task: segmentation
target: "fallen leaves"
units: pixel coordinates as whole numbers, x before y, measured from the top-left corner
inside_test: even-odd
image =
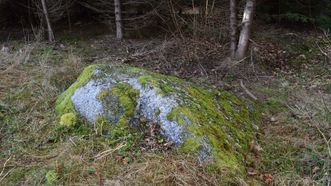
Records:
[[[266,184],[268,184],[272,183],[273,180],[273,176],[271,174],[267,173],[259,173],[259,171],[252,167],[247,167],[245,168],[246,172],[249,176],[256,177],[261,181]],[[261,155],[261,151],[263,150],[261,146],[257,143],[258,142],[254,140],[250,142],[249,146],[250,152],[252,152],[254,154],[255,158],[254,162],[255,164],[259,164],[259,158]]]
[[[250,142],[249,147],[250,152],[253,152],[255,156],[259,157],[260,155],[261,150],[262,152],[262,147],[254,140]]]
[[[250,167],[246,167],[246,173],[251,176],[256,176],[258,174],[257,170],[253,169],[255,168]]]
[[[273,176],[270,174],[263,174],[261,175],[262,177],[262,181],[267,184],[273,183],[272,182],[273,180]]]
[[[260,173],[255,169],[252,167],[246,167],[246,173],[250,176],[258,177],[259,179],[260,180],[265,183],[268,184],[272,183],[273,179],[273,176],[271,174],[267,173]]]

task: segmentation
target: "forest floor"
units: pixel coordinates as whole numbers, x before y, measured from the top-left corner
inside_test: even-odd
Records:
[[[254,150],[255,156],[254,162],[246,165],[248,175],[234,177],[232,182],[237,185],[255,184],[286,185],[327,185],[331,179],[331,141],[331,61],[326,56],[331,53],[331,37],[318,33],[300,33],[285,29],[265,28],[260,32],[256,32],[249,58],[244,61],[233,63],[225,57],[228,46],[203,39],[191,38],[180,38],[126,39],[118,42],[112,35],[92,34],[86,36],[71,34],[62,34],[54,44],[24,40],[9,39],[6,43],[9,51],[0,51],[0,185],[40,185],[53,183],[67,185],[144,185],[148,184],[161,185],[223,185],[222,170],[210,170],[191,155],[177,155],[166,149],[152,147],[140,154],[115,154],[116,149],[111,149],[90,131],[83,129],[78,133],[70,133],[58,129],[58,121],[54,108],[54,103],[58,95],[74,82],[84,67],[94,63],[123,64],[140,67],[157,72],[177,76],[201,84],[205,84],[234,92],[241,97],[251,98],[247,93],[247,88],[263,106],[263,120]],[[109,152],[107,157],[99,158],[102,152]]]

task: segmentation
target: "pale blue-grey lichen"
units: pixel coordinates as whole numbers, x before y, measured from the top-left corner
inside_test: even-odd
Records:
[[[124,66],[100,65],[94,65],[93,67],[89,67],[84,72],[84,76],[59,98],[57,102],[60,108],[60,114],[72,113],[76,112],[86,119],[92,124],[100,118],[104,118],[114,125],[121,125],[129,123],[131,118],[142,116],[148,120],[155,121],[160,125],[162,135],[168,140],[177,145],[182,152],[191,153],[197,153],[203,159],[212,159],[221,166],[237,167],[244,158],[244,154],[248,151],[248,142],[254,138],[254,125],[258,123],[258,114],[250,109],[248,107],[245,101],[239,99],[229,92],[223,92],[216,90],[203,88],[183,80],[174,77],[161,75],[141,69]]]

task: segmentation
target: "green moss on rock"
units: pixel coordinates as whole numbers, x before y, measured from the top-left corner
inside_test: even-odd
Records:
[[[123,106],[123,113],[116,113],[121,116],[115,123],[110,122],[108,119],[103,116],[99,116],[96,122],[97,126],[98,133],[105,134],[109,137],[108,141],[111,145],[120,141],[126,144],[122,151],[128,150],[142,134],[138,132],[133,128],[129,126],[129,120],[134,116],[137,104],[137,100],[139,96],[139,91],[132,88],[132,86],[126,83],[118,83],[113,86],[109,89],[102,90],[97,97],[103,104],[104,108],[114,111],[120,111]],[[110,98],[117,100],[110,102],[106,100]],[[119,105],[114,104],[116,101]]]
[[[120,120],[125,120],[121,122],[126,122],[127,124],[127,118],[132,117],[134,114],[135,109],[137,105],[137,100],[139,96],[139,91],[135,89],[133,89],[133,87],[126,83],[119,83],[115,85],[110,89],[111,94],[118,96],[120,102],[125,109],[125,112],[123,116]]]
[[[147,86],[151,84],[154,85],[158,84],[156,83],[158,82],[154,80],[156,79],[154,79],[149,75],[143,75],[138,78],[139,83],[143,86]]]
[[[159,108],[155,111],[155,115],[158,116],[160,115],[161,111]]]
[[[103,116],[99,115],[96,119],[95,124],[95,130],[96,130],[98,134],[104,135],[109,133],[109,131],[113,125],[108,119]]]
[[[74,94],[77,89],[87,83],[91,78],[93,74],[93,72],[97,66],[98,65],[92,65],[88,67],[84,69],[84,70],[75,83],[71,85],[68,89],[59,96],[56,102],[56,111],[61,115],[67,113],[74,113],[75,111],[74,106],[71,100],[71,96]]]
[[[137,104],[137,100],[139,96],[139,91],[134,89],[132,86],[126,83],[118,83],[111,87],[110,90],[103,90],[99,93],[98,97],[102,102],[105,108],[107,108],[114,107],[113,103],[108,103],[102,99],[106,98],[111,97],[115,97],[118,100],[120,104],[119,106],[123,107],[124,113],[120,114],[122,115],[117,123],[113,123],[116,125],[127,125],[130,118],[133,117]],[[111,110],[119,110],[118,108],[114,108]]]
[[[77,122],[77,118],[76,114],[72,113],[65,113],[67,114],[63,114],[60,119],[60,124],[64,126],[69,127],[69,128],[75,126]]]
[[[202,145],[201,145],[200,141],[199,143],[195,137],[189,137],[189,139],[188,137],[182,145],[181,144],[180,150],[181,152],[186,153],[195,153],[199,150],[200,150]]]
[[[175,108],[167,116],[169,120],[175,121],[179,124],[185,127],[196,137],[193,138],[207,138],[211,147],[211,152],[215,163],[220,166],[224,167],[228,166],[232,168],[243,170],[243,166],[244,155],[248,148],[249,141],[254,139],[254,130],[252,123],[255,119],[246,106],[246,103],[235,96],[228,92],[210,91],[192,85],[186,87],[186,92],[188,92],[189,99],[186,98],[186,104]],[[192,152],[201,150],[201,144],[191,138],[187,138],[182,147],[184,152],[188,151]]]
[[[179,150],[184,153],[199,153],[209,147],[208,153],[212,158],[216,165],[223,168],[227,167],[237,170],[243,170],[243,163],[244,157],[248,150],[249,142],[254,139],[256,130],[253,125],[258,124],[259,118],[258,110],[254,110],[254,104],[245,100],[240,99],[229,92],[201,87],[175,77],[162,75],[140,69],[122,66],[96,65],[87,68],[75,84],[74,84],[60,96],[57,102],[57,110],[62,115],[68,113],[75,113],[74,106],[70,99],[76,89],[85,84],[92,78],[103,80],[103,73],[109,76],[114,84],[109,88],[105,88],[99,92],[96,99],[100,100],[107,113],[103,114],[96,122],[99,133],[108,133],[110,143],[116,143],[119,141],[124,141],[128,148],[143,134],[135,128],[130,126],[130,121],[136,114],[137,106],[140,95],[153,89],[158,98],[166,98],[176,103],[167,107],[172,109],[170,113],[167,112],[167,119],[176,123],[185,130],[184,134],[175,134],[182,135],[184,140],[180,142]],[[164,109],[158,106],[149,110],[154,114],[156,118],[161,117],[165,120]],[[98,74],[93,76],[93,71],[98,66]],[[138,87],[142,86],[142,90],[137,90],[131,86]],[[110,118],[108,114],[113,114]]]

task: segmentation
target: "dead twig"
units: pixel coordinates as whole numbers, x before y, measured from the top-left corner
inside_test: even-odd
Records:
[[[330,56],[321,48],[317,42],[316,43],[316,44],[322,54],[328,59],[330,59]]]
[[[10,160],[12,157],[11,155],[5,162],[2,168],[2,171],[0,173],[0,179],[1,177],[0,182],[8,173],[2,177],[3,174],[7,164]]]
[[[257,100],[258,100],[256,96],[255,96],[247,89],[243,83],[242,79],[241,81],[240,79],[240,86],[243,88],[247,95],[249,95],[252,99]]]
[[[4,176],[0,178],[0,184],[2,182],[7,175],[10,175],[8,174],[14,170],[14,168],[13,168],[9,170]]]
[[[94,157],[95,161],[103,158],[109,155],[122,148],[126,146],[126,144],[122,144],[118,145],[115,149],[109,149],[100,153],[95,156]]]

